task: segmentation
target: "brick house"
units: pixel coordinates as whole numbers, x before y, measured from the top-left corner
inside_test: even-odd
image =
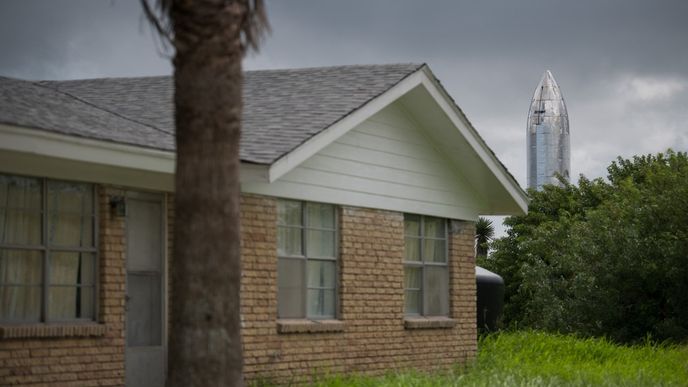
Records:
[[[425,65],[377,65],[246,72],[245,117],[241,149],[242,171],[242,314],[245,372],[247,379],[272,378],[284,382],[305,380],[315,373],[379,373],[393,369],[444,369],[473,358],[476,351],[474,224],[479,214],[523,214],[528,206],[526,196]],[[167,317],[175,298],[168,290],[173,210],[174,136],[171,78],[154,77],[35,82],[0,77],[0,385],[163,385],[166,365]]]

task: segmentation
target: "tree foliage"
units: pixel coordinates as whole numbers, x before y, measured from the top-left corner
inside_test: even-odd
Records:
[[[530,191],[531,201],[528,215],[507,218],[508,234],[492,243],[493,255],[483,263],[487,268],[504,276],[506,286],[505,323],[514,326],[609,337],[618,341],[627,342],[643,339],[649,335],[656,339],[685,340],[688,335],[688,158],[685,152],[669,152],[623,159],[619,158],[608,167],[608,180],[580,178],[577,186],[563,182],[563,187],[547,186],[540,192]]]

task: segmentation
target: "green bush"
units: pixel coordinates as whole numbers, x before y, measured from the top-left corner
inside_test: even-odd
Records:
[[[493,254],[482,264],[504,277],[506,285],[504,322],[511,327],[530,328],[592,336],[605,336],[621,342],[636,342],[649,335],[658,340],[682,341],[688,338],[688,221],[688,159],[686,153],[669,151],[663,154],[635,157],[631,160],[619,159],[608,167],[608,180],[597,179],[591,181],[582,176],[577,185],[566,184],[562,187],[546,186],[539,192],[530,190],[531,200],[528,215],[506,218],[507,236],[492,243]]]

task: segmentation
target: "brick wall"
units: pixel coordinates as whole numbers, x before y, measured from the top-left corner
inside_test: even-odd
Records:
[[[84,326],[67,325],[47,326],[38,325],[25,327],[8,328],[3,330],[4,338],[0,339],[0,385],[65,386],[115,386],[124,384],[124,303],[125,279],[124,218],[111,218],[108,204],[110,195],[123,195],[123,192],[113,189],[100,187],[99,192],[99,231],[100,267],[99,324],[91,324]]]
[[[403,310],[403,213],[348,207],[340,208],[339,274],[340,322],[324,328],[335,332],[305,333],[277,333],[277,310],[276,199],[243,194],[241,215],[242,229],[242,331],[246,377],[251,380],[273,378],[280,382],[303,381],[318,373],[357,372],[379,374],[391,369],[444,369],[473,358],[476,350],[474,254],[473,249],[474,226],[469,222],[451,221],[450,256],[451,317],[457,322],[452,328],[428,329],[405,329]],[[124,385],[124,304],[126,269],[125,262],[124,218],[111,217],[108,204],[110,196],[124,195],[123,191],[102,186],[99,190],[99,212],[100,284],[99,323],[80,328],[35,326],[21,332],[17,330],[4,332],[6,337],[14,333],[21,337],[0,339],[0,385],[60,385],[69,386]],[[173,196],[167,195],[169,250],[174,225]],[[173,295],[169,294],[168,311],[174,306]]]
[[[404,241],[403,213],[348,207],[340,208],[340,288],[340,325],[334,325],[336,332],[306,333],[277,333],[277,312],[276,199],[245,195],[242,199],[242,251],[243,259],[242,308],[245,372],[247,379],[271,378],[283,383],[306,380],[314,374],[353,372],[379,374],[391,369],[413,368],[422,370],[445,369],[474,358],[476,350],[475,301],[476,293],[473,244],[474,226],[468,222],[452,221],[450,237],[450,317],[455,320],[450,328],[428,329],[406,329],[404,323],[403,257]]]

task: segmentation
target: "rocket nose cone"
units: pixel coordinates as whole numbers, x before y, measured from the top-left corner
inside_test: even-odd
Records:
[[[533,96],[533,100],[553,100],[562,99],[561,93],[558,85],[555,79],[550,70],[545,70],[541,80],[538,85]]]
[[[544,73],[539,86],[552,87],[558,87],[557,83],[555,79],[550,70],[546,70]]]

